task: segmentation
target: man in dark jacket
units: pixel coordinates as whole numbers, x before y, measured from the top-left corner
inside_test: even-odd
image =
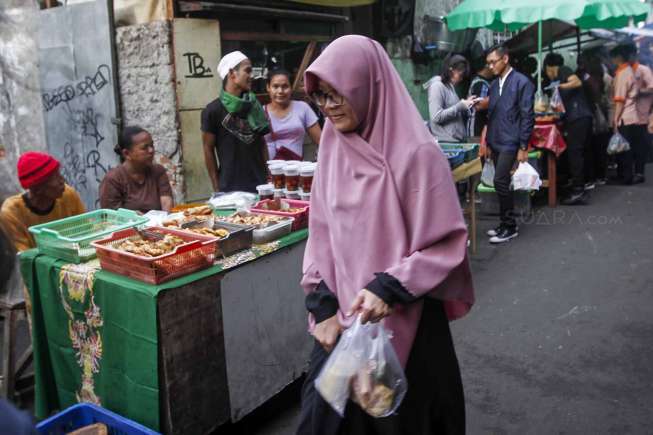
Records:
[[[518,229],[514,213],[513,193],[510,189],[511,179],[511,171],[516,161],[526,162],[528,158],[528,143],[534,127],[534,86],[528,78],[511,67],[508,50],[502,46],[496,46],[489,49],[486,59],[489,67],[497,77],[490,86],[489,97],[487,142],[488,146],[486,158],[490,158],[494,161],[495,169],[494,186],[499,197],[501,222],[498,227],[488,232],[491,243],[502,243],[518,236]]]

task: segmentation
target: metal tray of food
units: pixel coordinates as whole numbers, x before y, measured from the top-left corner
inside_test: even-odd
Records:
[[[253,227],[252,235],[254,244],[261,244],[268,243],[290,234],[295,218],[278,216],[268,214],[240,211],[231,215],[216,218],[216,222],[224,222],[240,226]]]
[[[174,222],[178,225],[171,225],[169,221],[168,227],[176,228],[181,231],[208,236],[212,236],[217,238],[216,245],[216,256],[226,257],[242,250],[251,248],[253,241],[253,226],[239,225],[223,222],[212,216],[210,219],[178,221]],[[227,236],[211,232],[218,230],[223,230],[228,233]],[[202,229],[209,230],[210,232],[201,231]]]
[[[229,256],[239,251],[248,249],[252,247],[254,236],[253,238],[254,226],[247,226],[231,224],[226,222],[221,222],[216,220],[213,225],[213,229],[219,229],[221,228],[226,230],[230,233],[226,238],[218,240],[218,250],[221,251],[217,254],[225,257]]]

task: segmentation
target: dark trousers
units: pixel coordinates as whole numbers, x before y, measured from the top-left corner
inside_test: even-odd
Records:
[[[633,173],[643,175],[648,153],[648,144],[647,125],[623,125],[619,127],[619,131],[630,144],[630,150],[618,155],[619,173],[627,184],[633,181]]]
[[[585,161],[585,177],[587,181],[595,181],[598,179],[605,179],[607,171],[607,147],[611,136],[611,132],[606,132],[592,135],[590,141],[591,142],[587,149]]]
[[[592,118],[582,118],[566,123],[566,132],[567,152],[569,168],[573,187],[575,191],[583,190],[585,181],[585,160],[588,149],[589,138],[591,137],[592,125]]]
[[[511,151],[505,151],[499,152],[492,149],[492,155],[495,167],[494,187],[499,199],[500,211],[500,219],[502,225],[511,228],[515,228],[517,224],[514,211],[514,201],[513,192],[510,188],[511,182],[511,171],[516,162],[517,150]]]

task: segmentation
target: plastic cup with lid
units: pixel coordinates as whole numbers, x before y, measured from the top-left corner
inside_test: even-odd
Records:
[[[300,168],[299,174],[299,183],[302,190],[307,193],[311,192],[315,169],[314,165],[306,166]]]
[[[301,193],[300,191],[300,200],[308,202],[310,202],[311,193],[309,192],[302,191]]]
[[[285,187],[287,191],[294,191],[298,190],[299,186],[299,171],[300,169],[298,165],[294,164],[286,164],[284,167],[285,183]]]
[[[265,185],[260,185],[256,187],[259,196],[261,200],[273,199],[274,197],[274,185],[272,184],[263,184]]]
[[[300,200],[300,192],[297,190],[285,190],[285,196],[287,199],[296,200]]]

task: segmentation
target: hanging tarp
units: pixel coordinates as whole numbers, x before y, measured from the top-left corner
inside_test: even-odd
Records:
[[[547,46],[556,41],[576,35],[577,30],[577,26],[572,22],[557,20],[549,20],[542,23],[542,46]],[[537,52],[538,42],[538,24],[533,24],[524,29],[504,44],[513,52],[523,52],[528,53]]]
[[[319,6],[332,7],[351,7],[369,5],[375,3],[376,0],[287,0],[295,3],[299,3],[315,5]]]

